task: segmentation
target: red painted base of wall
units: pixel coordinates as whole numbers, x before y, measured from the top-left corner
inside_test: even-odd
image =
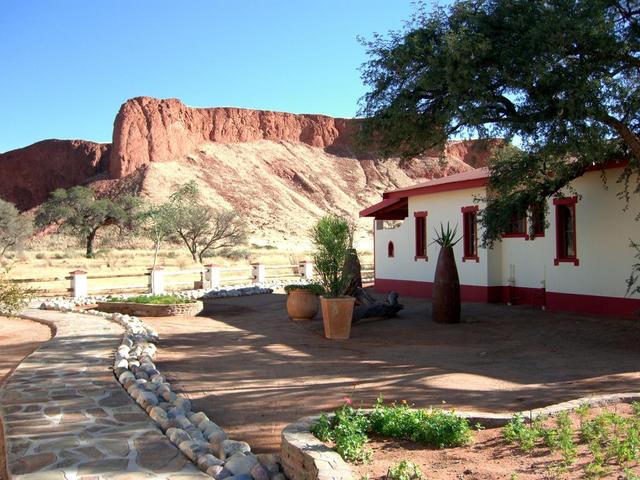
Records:
[[[505,286],[495,286],[489,287],[479,286],[461,285],[461,298],[463,302],[498,303],[507,303],[517,305],[526,305],[553,310],[603,316],[616,316],[634,318],[640,318],[640,299],[571,294],[555,292],[547,292],[543,289]],[[384,293],[393,290],[404,296],[424,298],[432,298],[433,282],[410,281],[376,278],[374,288],[375,292]]]

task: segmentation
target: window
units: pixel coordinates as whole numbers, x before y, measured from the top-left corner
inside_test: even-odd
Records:
[[[422,259],[428,260],[427,253],[427,211],[421,212],[414,212],[415,222],[415,260]]]
[[[479,261],[478,253],[477,228],[477,213],[479,208],[478,206],[462,207],[463,221],[463,261],[472,260]]]
[[[541,202],[540,203],[534,204],[531,208],[531,218],[533,234],[534,237],[545,237],[545,225],[546,221],[545,214],[545,204]]]
[[[577,266],[580,263],[577,257],[576,242],[576,231],[575,208],[577,201],[577,197],[554,199],[555,210],[556,214],[556,257],[553,264],[558,265],[562,262],[572,263]]]
[[[512,237],[521,238],[527,238],[527,220],[526,213],[514,213],[511,218],[509,225],[506,232],[503,235],[504,238],[514,238]]]
[[[389,241],[388,244],[388,256],[389,258],[393,258],[394,256],[394,245],[392,241]]]

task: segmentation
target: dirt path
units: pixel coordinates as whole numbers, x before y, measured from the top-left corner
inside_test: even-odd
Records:
[[[1,385],[15,367],[27,356],[35,350],[44,342],[51,338],[51,330],[48,326],[28,320],[13,318],[0,317],[0,383]],[[4,448],[3,428],[0,418],[0,480],[7,479],[6,468],[6,454]]]
[[[371,406],[380,393],[387,400],[406,400],[420,407],[445,403],[456,408],[496,411],[514,411],[543,406],[591,394],[640,390],[640,323],[625,320],[607,319],[543,312],[528,308],[466,303],[463,307],[464,324],[456,325],[435,324],[430,319],[429,302],[403,298],[406,308],[397,319],[365,322],[354,327],[349,341],[330,341],[322,338],[322,321],[292,322],[286,318],[284,294],[216,300],[215,312],[207,317],[146,319],[162,336],[156,363],[176,388],[191,398],[195,409],[202,410],[227,430],[232,437],[248,441],[256,451],[273,451],[279,447],[281,428],[298,418],[336,408],[348,394],[357,405]]]

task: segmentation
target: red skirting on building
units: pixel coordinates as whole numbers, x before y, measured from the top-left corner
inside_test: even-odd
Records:
[[[463,302],[496,303],[508,303],[516,305],[530,305],[536,307],[544,307],[549,310],[570,312],[582,314],[636,318],[640,318],[640,299],[573,294],[546,291],[541,289],[505,286],[483,286],[461,285],[461,298]],[[374,291],[381,293],[386,293],[392,290],[397,292],[401,295],[413,297],[426,298],[432,298],[433,283],[416,281],[375,278]]]

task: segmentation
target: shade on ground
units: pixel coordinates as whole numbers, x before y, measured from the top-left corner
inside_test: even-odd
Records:
[[[354,326],[349,341],[332,341],[322,338],[322,321],[293,322],[287,318],[284,295],[273,294],[217,300],[213,313],[206,317],[146,318],[162,335],[156,363],[177,389],[192,399],[196,410],[203,410],[235,438],[249,441],[257,452],[277,450],[281,428],[300,417],[336,408],[347,395],[356,403],[371,406],[380,394],[387,400],[407,401],[421,407],[441,404],[462,409],[505,411],[533,408],[596,393],[640,391],[640,325],[629,320],[608,319],[544,312],[525,307],[478,304],[463,304],[463,323],[456,325],[436,324],[430,320],[430,305],[428,301],[404,298],[406,308],[397,319],[365,321]]]

